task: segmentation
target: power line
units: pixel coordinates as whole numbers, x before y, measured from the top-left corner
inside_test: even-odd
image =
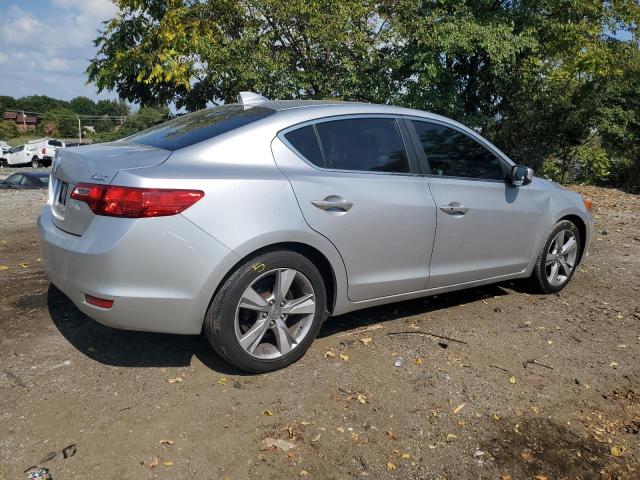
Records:
[[[52,113],[55,117],[76,119],[78,116],[83,119],[90,119],[94,120],[105,119],[113,119],[122,120],[128,117],[130,115],[100,115],[78,114],[58,114]],[[5,112],[9,112],[20,113],[27,115],[44,116],[50,114],[51,112],[46,113],[12,109],[5,109]]]

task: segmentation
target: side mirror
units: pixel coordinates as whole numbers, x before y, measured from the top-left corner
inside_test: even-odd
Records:
[[[526,185],[532,182],[534,173],[532,169],[528,167],[521,165],[516,165],[512,167],[511,174],[510,182],[512,186],[521,186]]]

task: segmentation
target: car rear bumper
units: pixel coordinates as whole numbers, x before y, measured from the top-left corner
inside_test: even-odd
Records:
[[[100,323],[121,329],[183,334],[200,334],[204,316],[212,295],[219,282],[238,259],[234,253],[181,215],[144,219],[127,219],[96,216],[82,236],[72,235],[61,230],[53,224],[50,206],[46,204],[38,220],[38,224],[44,268],[51,282],[63,292],[83,312]],[[88,304],[85,299],[86,294],[103,299],[114,300],[113,307],[106,309]]]

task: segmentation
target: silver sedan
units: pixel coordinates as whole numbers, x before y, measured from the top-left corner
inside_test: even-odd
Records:
[[[519,278],[528,278],[544,293],[558,292],[567,285],[588,249],[592,222],[589,201],[549,181],[534,176],[531,169],[513,163],[506,155],[471,129],[449,119],[421,111],[381,105],[319,101],[270,101],[256,94],[242,93],[238,102],[186,115],[120,141],[59,150],[53,163],[48,200],[38,220],[45,269],[51,281],[91,318],[116,328],[183,334],[206,334],[216,351],[237,367],[257,373],[283,368],[302,357],[328,317],[367,307]]]

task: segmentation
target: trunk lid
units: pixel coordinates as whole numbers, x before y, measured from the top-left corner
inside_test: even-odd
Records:
[[[118,172],[122,170],[145,168],[156,166],[164,162],[172,152],[167,150],[136,144],[124,142],[113,142],[104,144],[91,145],[79,147],[59,149],[52,166],[51,180],[49,190],[49,202],[53,215],[53,222],[60,229],[75,235],[82,235],[95,216],[86,203],[71,199],[70,194],[77,183],[110,184]]]

